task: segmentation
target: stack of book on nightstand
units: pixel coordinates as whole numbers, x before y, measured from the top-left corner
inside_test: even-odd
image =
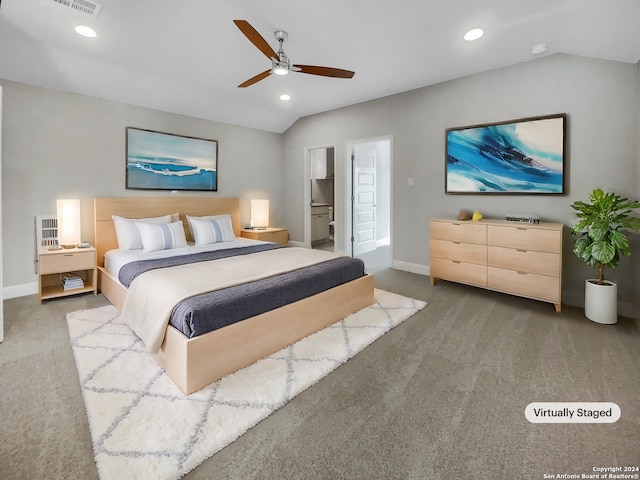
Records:
[[[82,278],[76,274],[72,273],[61,273],[60,276],[62,285],[64,290],[68,290],[80,288],[84,288],[84,282]]]

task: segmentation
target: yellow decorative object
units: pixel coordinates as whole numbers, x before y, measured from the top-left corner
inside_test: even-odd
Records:
[[[477,210],[473,212],[472,219],[473,221],[477,221],[483,218],[483,215]]]

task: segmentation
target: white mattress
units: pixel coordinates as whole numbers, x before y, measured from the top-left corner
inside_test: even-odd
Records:
[[[242,247],[258,244],[269,243],[242,237],[236,237],[235,241],[223,242],[200,246],[190,245],[184,248],[169,249],[152,252],[145,252],[142,250],[127,250],[117,249],[106,252],[105,257],[105,267],[107,271],[114,279],[118,280],[119,271],[122,266],[133,261],[161,258],[184,255],[203,252]]]

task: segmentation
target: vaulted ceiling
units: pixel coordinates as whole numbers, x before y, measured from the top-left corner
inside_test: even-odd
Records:
[[[103,6],[95,19],[49,4],[74,1],[81,5],[86,0],[3,0],[0,5],[0,78],[202,118],[281,133],[301,117],[560,52],[632,63],[640,61],[640,0],[325,0],[312,2],[296,0],[191,0],[187,2],[160,0],[89,0]],[[233,23],[234,18],[247,20],[276,51],[275,30],[289,32],[284,48],[292,63],[327,66],[356,71],[352,80],[294,73],[284,76],[271,75],[248,88],[237,88],[242,82],[271,67],[271,61],[252,44]],[[79,37],[73,27],[86,23],[97,31],[97,38]],[[477,26],[486,32],[478,41],[468,42],[463,39],[464,32]],[[547,44],[547,51],[538,55],[531,54],[532,45]],[[292,98],[288,101],[279,100],[284,92]]]

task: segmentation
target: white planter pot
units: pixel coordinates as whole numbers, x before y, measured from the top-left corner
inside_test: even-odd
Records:
[[[603,324],[613,324],[617,323],[617,284],[605,280],[605,285],[598,285],[597,279],[585,280],[585,313],[586,317],[595,322]]]

